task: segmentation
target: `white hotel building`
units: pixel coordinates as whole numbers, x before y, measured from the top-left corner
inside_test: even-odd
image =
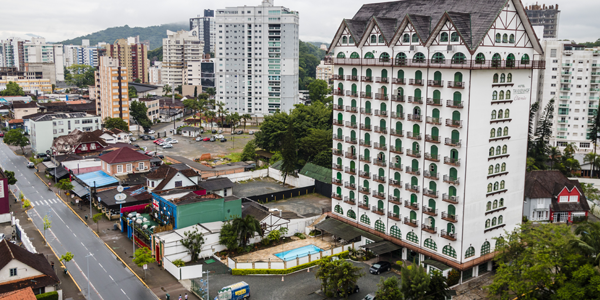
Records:
[[[332,218],[367,231],[402,247],[403,259],[431,259],[462,271],[464,280],[490,270],[495,246],[495,238],[517,227],[521,222],[526,162],[528,111],[535,89],[538,69],[544,69],[542,50],[520,1],[493,0],[451,1],[408,0],[364,5],[352,19],[345,19],[339,28],[328,51],[332,56],[325,61],[334,65],[334,136]]]

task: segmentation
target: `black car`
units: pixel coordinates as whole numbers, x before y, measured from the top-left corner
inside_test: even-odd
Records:
[[[227,142],[227,139],[226,138],[222,138],[221,140],[220,138],[220,142]]]
[[[391,265],[389,262],[385,261],[380,261],[374,264],[373,264],[369,270],[370,273],[373,274],[378,274],[391,270]]]
[[[245,132],[242,130],[238,130],[237,133],[239,135],[241,135]]]
[[[346,293],[348,295],[355,294],[353,293],[358,293],[360,290],[358,286],[359,285],[354,285],[354,287],[349,287]],[[341,290],[338,289],[336,293],[337,297],[341,297],[342,295],[342,294]]]
[[[216,134],[217,132],[217,130],[213,129],[212,132],[212,134]]]

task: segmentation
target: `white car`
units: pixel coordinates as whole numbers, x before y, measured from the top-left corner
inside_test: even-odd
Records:
[[[203,139],[201,136],[197,136],[199,137],[196,137],[195,141],[199,142],[204,140]]]
[[[178,142],[179,141],[175,139],[171,139],[173,140],[167,141],[172,144],[177,144]]]
[[[149,134],[153,134],[156,132],[153,130],[148,131]]]
[[[173,145],[169,143],[165,143],[162,145],[163,149],[172,148],[173,148]]]

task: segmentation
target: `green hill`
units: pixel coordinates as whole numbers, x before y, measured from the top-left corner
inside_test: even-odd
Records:
[[[150,45],[149,50],[152,50],[162,46],[162,39],[167,37],[166,32],[168,30],[174,31],[185,30],[189,30],[189,25],[185,23],[179,23],[175,24],[165,24],[157,26],[141,27],[129,27],[128,25],[110,28],[90,34],[72,39],[59,42],[64,45],[81,45],[81,39],[90,39],[90,45],[95,45],[99,42],[104,42],[112,44],[115,40],[123,38],[139,36],[141,41],[150,40]]]

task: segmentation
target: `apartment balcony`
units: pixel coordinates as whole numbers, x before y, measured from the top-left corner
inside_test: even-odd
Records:
[[[434,136],[427,134],[425,140],[428,142],[436,143],[440,143],[440,141],[441,137],[439,136]]]
[[[365,210],[370,210],[369,207],[368,203],[367,203],[363,201],[359,201],[358,203],[358,207]]]
[[[376,83],[389,83],[389,77],[376,77],[375,80]]]
[[[385,59],[347,58],[339,58],[328,56],[324,58],[325,65],[345,65],[356,66],[360,65],[365,66],[399,66],[425,68],[434,68],[478,70],[485,69],[545,69],[546,60],[487,60],[457,60],[447,59],[443,60],[427,59]]]
[[[363,194],[369,195],[370,191],[370,189],[366,187],[359,186],[358,191]]]
[[[420,187],[418,186],[414,186],[408,183],[405,184],[405,189],[408,191],[416,193],[419,193],[420,191]]]
[[[345,95],[348,96],[354,97],[358,97],[358,92],[353,90],[346,90],[346,91]]]
[[[343,151],[338,149],[334,149],[336,148],[332,149],[332,151],[333,155],[340,156],[342,156]]]
[[[332,139],[338,141],[343,141],[344,137],[343,135],[339,136],[337,134],[333,134]]]
[[[428,80],[428,86],[435,87],[443,87],[443,80]]]
[[[346,121],[345,124],[346,127],[356,129],[358,128],[358,123],[354,122]]]
[[[459,196],[451,196],[447,194],[443,194],[442,199],[443,201],[454,204],[459,204]]]
[[[448,232],[445,230],[441,230],[441,237],[452,241],[456,241],[456,233],[454,232]]]
[[[356,159],[357,155],[356,157],[356,153],[348,152],[346,152],[345,155],[346,158],[352,159]]]
[[[339,186],[342,186],[343,185],[341,179],[333,178],[332,179],[332,184]]]
[[[403,154],[403,148],[401,147],[397,147],[393,146],[389,148],[392,153],[399,154]]]
[[[361,108],[361,112],[362,114],[371,115],[372,113],[372,109]]]
[[[384,216],[385,214],[385,212],[383,208],[379,208],[376,206],[372,206],[372,207],[371,211],[376,214]]]
[[[407,138],[409,138],[415,140],[421,140],[421,135],[417,133],[416,134],[413,132],[407,132]]]
[[[437,232],[437,227],[435,227],[425,224],[421,224],[421,229],[432,234],[436,234]]]
[[[430,161],[439,162],[440,160],[440,156],[437,154],[433,155],[435,154],[428,153],[426,152],[424,156],[425,159]]]
[[[360,161],[366,163],[370,163],[371,161],[370,157],[365,157],[364,155],[360,155]]]
[[[463,82],[452,81],[448,81],[448,83],[447,87],[450,88],[455,88],[464,89],[465,87],[465,83]]]
[[[418,226],[418,221],[416,219],[412,219],[405,217],[403,223],[406,225],[417,228]]]
[[[385,111],[375,110],[374,113],[375,116],[383,117],[387,117],[388,113],[389,112]]]
[[[444,175],[443,177],[443,181],[447,183],[455,185],[459,185],[460,181],[459,182],[459,178],[450,177],[449,175]]]
[[[425,102],[429,105],[436,106],[442,106],[441,99],[431,98],[427,98],[427,102]]]
[[[333,125],[339,126],[343,126],[343,120],[333,119]]]
[[[383,94],[377,93],[375,95],[375,99],[379,100],[383,100],[385,101],[389,100],[389,99],[387,94]]]
[[[388,212],[388,218],[393,220],[396,221],[401,221],[401,217],[400,214],[394,213],[392,212]]]
[[[414,210],[419,210],[419,206],[417,202],[411,202],[407,200],[404,201],[404,206],[407,208]]]
[[[427,206],[423,205],[422,207],[423,211],[423,213],[432,216],[437,216],[439,210],[431,208]]]
[[[445,145],[455,147],[461,147],[461,140],[459,139],[457,140],[449,138],[445,138]]]
[[[369,124],[365,124],[361,123],[360,125],[360,129],[363,130],[367,131],[371,131],[371,125]]]
[[[371,147],[371,142],[370,140],[368,141],[361,139],[359,141],[359,145],[366,147]]]
[[[457,215],[451,215],[446,212],[442,212],[442,219],[448,221],[448,222],[457,223]]]
[[[376,191],[373,191],[372,194],[373,197],[380,199],[385,200],[385,193]]]
[[[373,82],[373,77],[369,76],[361,76],[361,81],[366,82]]]
[[[424,84],[424,80],[422,79],[409,79],[409,85],[423,86]]]
[[[332,163],[332,169],[335,170],[342,171],[342,166],[340,164]]]
[[[344,76],[342,75],[338,75],[334,74],[333,76],[332,74],[332,79],[335,80],[344,80]]]
[[[374,142],[374,148],[380,150],[385,151],[387,150],[387,146],[385,144],[381,144],[376,142],[375,144]]]
[[[342,200],[342,195],[340,194],[338,194],[334,192],[332,192],[331,198],[338,200]]]
[[[419,168],[415,169],[409,166],[406,166],[405,172],[409,174],[416,175],[421,175],[421,172]]]
[[[407,149],[407,155],[412,157],[419,158],[421,157],[421,155],[420,151],[416,150],[409,149],[408,151]]]
[[[398,197],[396,197],[391,195],[388,197],[388,201],[393,204],[400,205],[402,205],[402,200]]]
[[[356,175],[356,170],[355,168],[345,167],[345,173],[353,175]]]
[[[404,120],[404,113],[398,112],[392,112],[391,114],[391,118],[394,119]]]
[[[560,92],[561,91],[567,92],[571,90],[570,87],[566,87],[564,86],[560,88]]]
[[[373,164],[374,164],[378,166],[385,167],[387,163],[386,162],[385,160],[377,159],[379,158],[374,158],[373,160]]]
[[[356,188],[356,184],[354,183],[345,182],[344,185],[344,186],[346,189],[350,189],[355,190]]]
[[[345,142],[348,143],[353,144],[357,144],[357,140],[356,138],[346,137],[345,138]]]
[[[344,96],[344,91],[342,90],[336,89],[335,88],[332,92],[333,95],[342,96]]]
[[[393,78],[392,81],[393,84],[403,85],[407,83],[406,82],[405,78]]]
[[[363,171],[359,171],[359,177],[367,179],[370,179],[370,172]]]
[[[360,95],[361,98],[371,99],[372,97],[372,93],[370,92],[361,92]]]
[[[355,199],[354,198],[350,198],[347,196],[345,196],[344,199],[344,203],[350,204],[351,205],[355,205],[356,203]]]
[[[350,106],[346,106],[345,109],[346,112],[354,113],[358,113],[358,108],[356,107]]]
[[[444,163],[449,165],[459,167],[460,165],[460,159],[453,158],[449,157],[444,157]]]
[[[407,120],[415,122],[422,122],[422,115],[418,114],[408,114],[407,116]]]
[[[423,98],[421,97],[408,96],[408,103],[419,104],[423,104]]]
[[[461,101],[447,100],[447,104],[446,105],[447,107],[456,108],[463,108],[463,102]]]
[[[423,173],[424,177],[433,180],[439,180],[439,173],[430,171],[423,171]]]
[[[390,185],[395,187],[402,188],[402,181],[392,180],[390,180]]]
[[[457,128],[462,128],[462,120],[458,120],[446,119],[446,126]]]
[[[396,102],[405,102],[405,98],[404,95],[396,95],[392,94],[391,97],[391,101]]]
[[[338,111],[343,111],[343,107],[342,105],[334,104],[333,105],[333,110]]]
[[[383,127],[384,128],[377,126],[375,126],[374,129],[374,131],[378,133],[387,134],[387,128]]]
[[[380,176],[373,174],[372,179],[372,180],[380,183],[384,183],[386,182],[385,177],[386,176]]]
[[[346,80],[349,81],[358,81],[358,76],[350,75],[346,75]]]
[[[403,137],[404,135],[404,131],[402,130],[398,130],[400,131],[393,129],[391,129],[391,134],[392,136]]]
[[[426,118],[426,123],[436,125],[441,125],[441,120],[440,118],[436,118],[428,116]]]

